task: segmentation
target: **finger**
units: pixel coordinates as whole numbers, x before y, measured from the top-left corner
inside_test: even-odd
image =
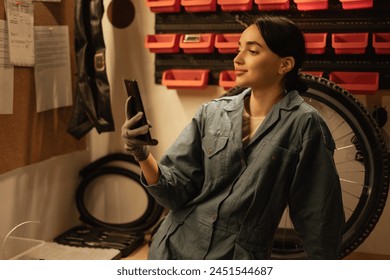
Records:
[[[152,141],[147,141],[141,140],[137,138],[132,138],[131,140],[126,138],[125,137],[123,143],[124,143],[130,147],[137,146],[154,146],[158,145],[158,141],[155,139],[150,140]]]
[[[135,147],[146,146],[149,144],[145,141],[137,138],[127,139],[129,138],[123,138],[123,143],[128,146],[131,147]]]
[[[147,145],[154,146],[158,145],[158,140],[157,139],[153,139],[147,143],[149,144]]]
[[[137,126],[137,125],[141,120],[143,116],[143,112],[138,112],[134,117],[130,117],[132,118],[126,120],[123,126],[123,127],[128,129],[132,129]]]
[[[130,109],[131,103],[130,105],[131,100],[131,96],[129,96],[126,101],[125,106],[125,112],[126,120],[129,120],[131,117],[131,107]]]
[[[122,132],[122,136],[125,138],[131,139],[135,138],[139,136],[146,135],[144,134],[148,133],[149,129],[148,125],[145,125],[140,127],[132,129],[123,129]]]

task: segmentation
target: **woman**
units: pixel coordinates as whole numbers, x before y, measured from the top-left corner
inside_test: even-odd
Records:
[[[284,17],[260,17],[242,33],[234,63],[237,85],[246,89],[236,96],[226,96],[202,105],[192,120],[158,163],[150,153],[146,145],[155,145],[157,140],[147,144],[134,138],[148,131],[148,126],[136,128],[141,114],[127,120],[121,130],[127,151],[138,160],[143,173],[142,180],[157,202],[171,210],[154,236],[148,259],[270,259],[274,235],[284,210],[288,206],[292,222],[310,259],[338,259],[344,221],[340,183],[333,159],[335,144],[327,127],[320,115],[299,96],[298,91],[306,90],[297,73],[302,64],[305,52],[304,38],[301,32],[294,23]]]

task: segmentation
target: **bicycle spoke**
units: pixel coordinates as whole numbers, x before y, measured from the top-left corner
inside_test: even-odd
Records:
[[[353,134],[355,133],[352,131],[350,132],[349,133],[342,136],[338,138],[334,139],[334,140],[336,143],[344,138]]]
[[[348,145],[338,148],[336,148],[336,151],[340,151],[346,149],[355,148],[355,146],[353,143],[352,145]]]
[[[339,181],[348,183],[358,185],[362,187],[364,187],[364,184],[354,181],[341,178],[339,179],[341,180]]]
[[[345,171],[338,171],[339,174],[344,173],[344,174],[347,173],[365,173],[365,171],[363,170],[347,170]]]
[[[352,192],[347,192],[346,190],[342,190],[343,193],[347,194],[351,197],[358,199],[360,199],[360,196],[358,196],[354,194],[350,193]]]

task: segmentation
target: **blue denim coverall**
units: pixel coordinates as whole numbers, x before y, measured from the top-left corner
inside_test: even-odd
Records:
[[[301,238],[309,259],[337,259],[341,241],[344,216],[339,178],[334,164],[333,155],[335,144],[325,123],[316,110],[303,101],[302,97],[295,91],[288,92],[279,103],[275,104],[253,138],[245,148],[242,144],[242,122],[244,97],[252,92],[248,88],[238,95],[230,97],[223,97],[202,105],[191,121],[158,164],[161,174],[159,181],[156,185],[145,185],[157,202],[171,210],[153,238],[149,253],[148,259],[268,259],[272,248],[273,238],[286,205],[288,205],[291,218],[295,229]]]

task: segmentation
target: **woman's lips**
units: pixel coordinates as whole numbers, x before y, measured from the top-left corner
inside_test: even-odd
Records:
[[[241,69],[235,69],[235,74],[236,76],[240,76],[246,73],[248,71]]]

